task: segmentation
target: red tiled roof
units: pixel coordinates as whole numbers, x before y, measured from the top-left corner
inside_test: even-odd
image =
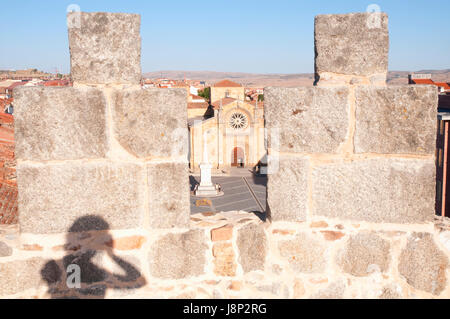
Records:
[[[22,82],[16,82],[12,84],[8,87],[9,90],[13,90],[15,87],[24,85],[28,82],[24,82],[20,81]]]
[[[435,82],[431,79],[413,79],[414,84],[429,84],[444,88],[444,90],[450,90],[450,86],[449,83],[443,82]]]
[[[413,79],[412,81],[416,84],[430,84],[434,85],[435,83],[430,79]]]
[[[1,155],[0,165],[4,164],[3,161],[10,161],[14,160],[14,144],[10,143],[6,143],[2,142],[1,144],[0,142],[0,157]],[[1,177],[0,179],[1,181]]]
[[[17,199],[18,191],[17,184],[14,182],[0,181],[0,224],[14,224],[18,223],[18,218]]]
[[[0,143],[14,143],[14,130],[11,128],[6,127],[4,126],[0,126]],[[1,160],[1,155],[0,158]]]
[[[223,98],[220,100],[216,101],[212,103],[213,107],[218,109],[220,107],[221,103],[222,100],[222,106],[224,106],[233,102],[237,100],[233,98],[229,98],[229,97],[227,98]]]
[[[435,82],[435,86],[436,85],[440,87],[442,87],[446,90],[450,90],[450,87],[449,83],[441,82]]]
[[[190,96],[192,99],[200,99],[204,100],[204,98],[197,95],[191,93]]]
[[[12,115],[3,113],[0,113],[0,224],[14,224],[18,222],[17,203],[17,195],[18,191],[15,179],[16,172],[15,171],[14,140],[14,133],[13,124],[14,120]]]
[[[70,82],[67,80],[50,80],[52,81],[47,81],[42,84],[45,86],[53,86],[51,87],[58,86],[69,86]]]
[[[213,102],[212,105],[215,109],[219,109],[221,100],[222,102],[222,106],[224,106],[236,101],[236,99],[227,97],[229,98],[223,98],[220,100]],[[244,103],[250,104],[254,106],[256,106],[256,101],[245,101]],[[263,108],[264,106],[264,102],[260,101],[258,101],[258,108]]]
[[[0,108],[1,108],[0,112],[3,111],[4,107],[12,103],[13,102],[13,98],[8,98],[10,99],[0,99]],[[4,114],[5,113],[0,113],[0,114]]]
[[[204,108],[208,108],[209,104],[206,102],[188,102],[188,109]]]
[[[0,113],[0,124],[12,124],[14,121],[13,116],[10,114],[4,113]]]
[[[177,81],[174,83],[174,87],[177,88],[183,88],[188,87],[188,86],[185,82],[181,81]]]
[[[243,86],[235,82],[233,82],[229,80],[223,80],[218,82],[213,85],[215,87],[241,87]]]

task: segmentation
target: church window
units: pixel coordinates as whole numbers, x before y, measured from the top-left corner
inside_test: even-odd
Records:
[[[231,115],[229,122],[230,127],[237,130],[239,129],[243,129],[247,126],[248,122],[247,118],[244,114],[237,112]]]

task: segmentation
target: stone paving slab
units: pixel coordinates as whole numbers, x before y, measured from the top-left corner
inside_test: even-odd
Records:
[[[213,176],[212,179],[213,183],[220,183],[225,195],[218,197],[198,197],[191,195],[190,201],[191,209],[191,214],[202,212],[212,211],[216,212],[223,211],[231,211],[238,210],[252,212],[261,212],[261,209],[257,202],[249,190],[250,187],[264,209],[266,205],[266,191],[267,177],[256,177],[249,174],[246,175],[242,174],[242,176]],[[196,183],[199,183],[200,179],[198,175],[194,176],[190,175],[190,189],[193,190]],[[203,206],[196,206],[196,201],[203,198],[211,200],[211,205]],[[247,182],[249,187],[247,185],[243,179],[243,176]]]
[[[226,202],[222,204],[215,205],[215,208],[220,211],[229,211],[233,210],[233,207],[239,206],[245,208],[250,206],[251,207],[255,205],[255,202],[253,198],[245,198],[245,199],[234,201]],[[260,210],[259,208],[258,211]]]
[[[229,196],[225,195],[217,198],[214,198],[214,202],[215,206],[220,206],[231,202],[240,202],[240,201],[252,199],[251,195],[247,189],[246,191],[242,191],[240,194],[228,195]]]

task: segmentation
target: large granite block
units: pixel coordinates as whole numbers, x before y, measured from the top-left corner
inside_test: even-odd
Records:
[[[0,296],[5,296],[23,292],[28,289],[37,289],[45,285],[45,282],[41,276],[41,270],[45,264],[45,259],[35,257],[30,259],[13,261],[2,263],[0,263]]]
[[[299,233],[295,238],[287,240],[283,240],[278,243],[278,247],[280,255],[283,258],[288,262],[292,270],[297,273],[320,273],[325,271],[328,263],[327,248],[325,243],[320,238],[317,234]]]
[[[312,170],[312,183],[313,215],[353,220],[381,223],[418,223],[429,222],[433,220],[435,203],[435,165],[433,159],[425,160],[385,158],[361,160],[347,163],[340,162],[321,165]]]
[[[139,84],[141,79],[141,67],[140,63],[141,55],[140,20],[140,15],[134,14],[94,12],[90,13],[84,12],[70,12],[67,17],[69,22],[69,43],[71,67],[71,75],[74,82],[107,84],[105,83],[122,83]]]
[[[18,167],[18,176],[19,198],[18,202],[21,231],[25,233],[49,233],[66,232],[78,218],[88,215],[98,216],[106,221],[111,229],[123,229],[136,227],[142,224],[143,212],[143,198],[142,193],[145,181],[144,170],[139,166],[127,163],[119,164],[114,164],[106,162],[96,162],[74,163],[65,162],[61,164],[33,165],[21,163]]]
[[[188,167],[186,163],[157,163],[153,164],[148,164],[147,168],[148,180],[148,197],[149,203],[150,225],[153,228],[158,228],[189,227],[190,217],[190,193]]]
[[[202,230],[192,230],[182,233],[167,234],[151,245],[149,254],[150,272],[152,276],[165,279],[177,279],[202,275],[205,271],[207,243],[207,238],[206,233]]]
[[[420,154],[434,154],[435,150],[438,96],[437,87],[431,86],[413,85],[415,86],[390,86],[385,88],[377,87],[358,87],[355,92],[356,100],[356,126],[354,142],[356,153],[387,153]]]
[[[315,87],[281,88],[271,87],[265,89],[265,116],[269,147],[274,148],[279,148],[277,151],[303,153],[334,153],[345,140],[348,128],[348,96],[349,92],[347,88],[341,87],[335,88]],[[279,137],[278,141],[274,140]]]
[[[253,224],[248,224],[243,227],[238,231],[237,242],[237,246],[239,250],[239,261],[245,273],[255,270],[264,270],[264,268],[268,245],[264,229],[262,224],[257,225]]]
[[[4,257],[12,255],[13,251],[13,250],[10,246],[5,243],[1,241],[0,242],[0,257]]]
[[[398,268],[399,272],[406,280],[410,285],[417,289],[423,290],[433,294],[438,295],[446,288],[447,284],[446,271],[449,266],[449,262],[448,258],[442,250],[435,243],[431,234],[425,233],[413,233],[408,239],[407,245],[401,252]]]
[[[40,87],[20,87],[15,92],[15,136],[16,144],[15,154],[17,159],[24,160],[59,160],[104,157],[107,151],[107,142],[105,130],[105,116],[106,104],[104,95],[100,90],[92,88],[76,88],[70,87],[62,88]]]
[[[390,262],[390,245],[388,241],[382,238],[373,232],[363,232],[350,236],[345,245],[339,252],[337,256],[336,261],[343,271],[352,275],[360,277],[369,275],[376,272],[381,273],[387,272]]]
[[[187,105],[186,89],[167,89],[163,90],[156,88],[140,89],[119,90],[115,91],[113,99],[114,107],[114,120],[116,137],[120,144],[128,151],[137,157],[160,156],[187,156],[188,152]]]
[[[315,68],[316,76],[326,72],[349,75],[366,76],[377,74],[386,74],[388,67],[389,36],[388,31],[388,16],[384,13],[352,13],[348,14],[335,14],[319,15],[315,17]]]
[[[275,221],[302,221],[306,220],[308,196],[308,177],[309,163],[307,159],[291,156],[284,155],[268,162],[269,170],[274,173],[268,175],[267,190],[267,210],[270,211],[270,218]],[[275,161],[277,161],[278,168],[276,170]]]

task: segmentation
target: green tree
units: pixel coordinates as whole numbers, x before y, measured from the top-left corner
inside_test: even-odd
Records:
[[[207,87],[202,90],[198,92],[198,94],[199,96],[204,98],[205,99],[209,102],[210,100],[210,87]]]
[[[259,94],[258,97],[258,102],[263,101],[264,101],[264,95],[263,94]]]

